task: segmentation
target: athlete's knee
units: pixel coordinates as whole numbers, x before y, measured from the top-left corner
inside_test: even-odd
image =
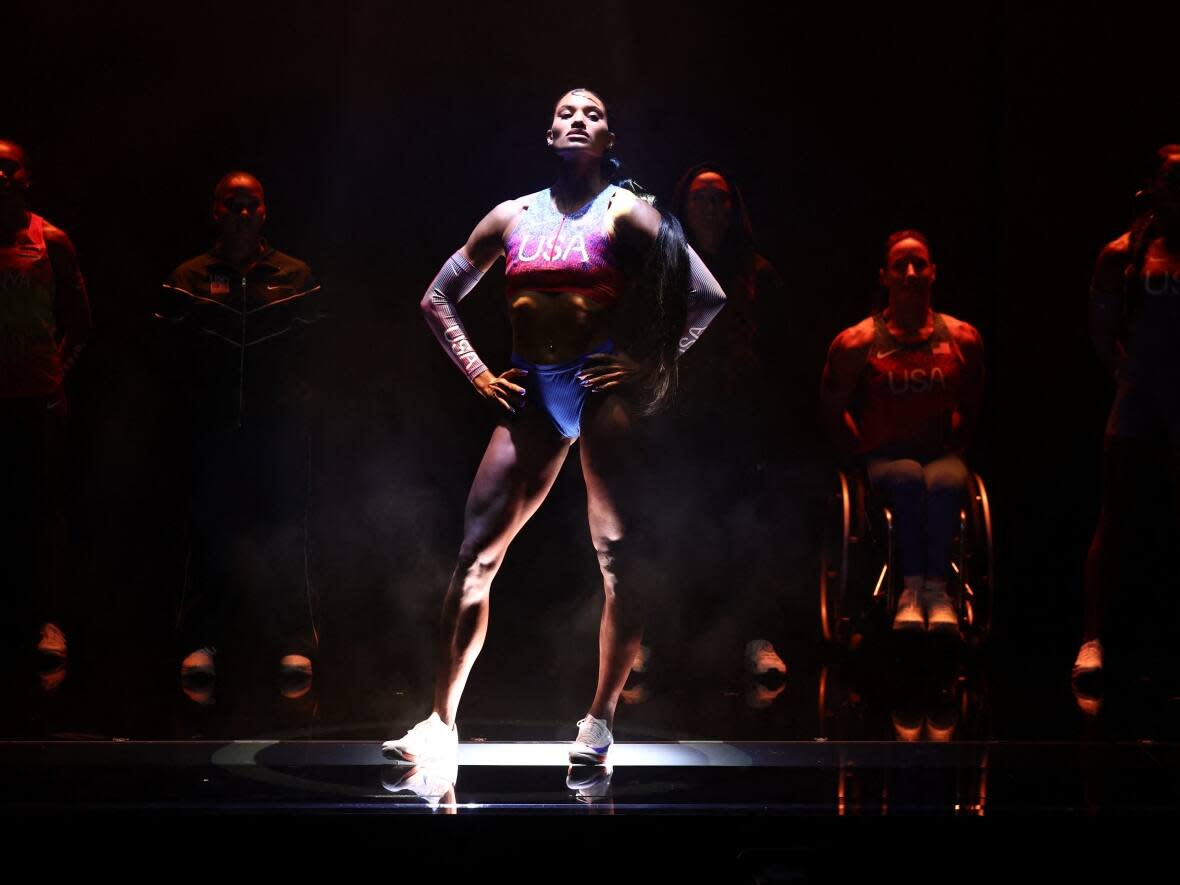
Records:
[[[927,466],[925,473],[925,482],[928,492],[932,494],[961,494],[966,487],[968,475],[967,469],[961,460],[955,459],[947,461],[939,461]]]
[[[601,573],[603,577],[605,590],[608,595],[618,594],[621,590],[626,592],[631,590],[631,578],[635,570],[636,558],[636,545],[633,538],[619,534],[614,536],[601,536],[594,538],[594,545]]]
[[[888,495],[921,494],[925,487],[925,480],[922,466],[916,461],[907,458],[870,465],[869,474],[872,484]]]
[[[484,596],[489,592],[491,583],[502,561],[504,551],[499,546],[473,540],[464,542],[460,549],[455,570],[456,583],[463,596],[469,600]]]

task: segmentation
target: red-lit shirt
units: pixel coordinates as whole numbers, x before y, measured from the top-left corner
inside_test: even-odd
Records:
[[[29,223],[9,246],[0,247],[0,399],[30,398],[54,395],[60,388],[66,372],[77,356],[91,331],[91,317],[84,282],[77,266],[73,248],[66,234],[39,216],[29,212]]]
[[[882,315],[873,316],[874,337],[858,384],[853,411],[860,434],[859,454],[898,457],[934,457],[951,449],[952,416],[963,398],[965,359],[943,316],[935,313],[931,335],[921,342],[901,343],[890,333]]]

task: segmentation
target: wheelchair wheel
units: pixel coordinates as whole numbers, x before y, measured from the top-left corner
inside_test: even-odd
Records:
[[[875,508],[869,500],[871,496],[865,478],[839,469],[835,488],[828,498],[824,516],[820,576],[820,613],[824,640],[854,646],[875,616],[892,610],[894,592],[892,515],[888,507]]]
[[[836,489],[827,497],[822,527],[820,579],[820,614],[823,637],[828,642],[845,641],[850,631],[848,600],[850,551],[854,508],[853,491],[848,474],[838,470]]]
[[[963,634],[968,643],[977,647],[985,642],[991,630],[993,619],[995,591],[995,571],[992,518],[989,498],[982,477],[972,472],[968,479],[966,500],[960,512],[959,550],[954,563],[959,594],[960,621]]]

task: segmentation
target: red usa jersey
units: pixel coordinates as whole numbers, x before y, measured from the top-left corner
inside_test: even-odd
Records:
[[[861,437],[860,454],[877,454],[897,457],[934,456],[947,450],[952,427],[952,415],[962,399],[965,359],[942,314],[935,313],[932,333],[926,340],[907,344],[899,341],[890,333],[881,314],[873,316],[874,336],[858,386],[859,413],[857,421]]]

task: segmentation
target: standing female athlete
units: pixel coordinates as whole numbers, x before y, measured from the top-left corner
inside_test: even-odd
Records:
[[[981,403],[984,375],[982,340],[973,326],[930,308],[935,271],[925,235],[911,229],[891,233],[885,244],[885,264],[878,274],[889,295],[886,309],[843,331],[831,345],[822,383],[823,406],[830,434],[841,450],[859,457],[866,466],[871,484],[889,502],[895,513],[904,586],[894,616],[894,629],[958,635],[958,619],[947,591],[955,516],[968,473],[961,456],[972,435]]]
[[[1180,317],[1180,144],[1169,144],[1157,149],[1152,181],[1141,195],[1147,204],[1127,232],[1107,245],[1099,255],[1089,294],[1091,336],[1101,359],[1116,381],[1116,395],[1105,430],[1102,506],[1085,567],[1083,641],[1073,665],[1073,682],[1081,695],[1092,700],[1105,664],[1103,634],[1115,587],[1134,584],[1140,576],[1130,574],[1142,529],[1141,514],[1164,475],[1170,480],[1176,508],[1180,513],[1180,365],[1175,357],[1175,329]]]
[[[610,181],[617,164],[607,156],[614,144],[604,101],[588,89],[574,89],[558,101],[546,139],[562,163],[551,188],[497,205],[476,227],[463,247],[447,260],[421,301],[427,323],[478,393],[498,409],[501,417],[478,469],[465,509],[463,542],[443,606],[433,713],[400,739],[383,745],[386,755],[413,762],[452,757],[457,748],[456,714],[463,688],[487,633],[490,585],[512,540],[546,497],[573,442],[580,439],[580,456],[587,491],[589,526],[604,582],[605,599],[600,628],[597,690],[570,751],[571,763],[598,764],[606,760],[617,702],[640,643],[644,616],[633,572],[635,493],[643,462],[633,424],[640,409],[630,394],[646,386],[652,406],[665,396],[674,380],[674,358],[691,345],[724,303],[723,290],[685,242],[677,224],[632,192]],[[455,307],[502,254],[506,259],[507,302],[513,333],[512,367],[498,375],[485,366],[470,343]],[[642,330],[628,340],[628,328]]]

